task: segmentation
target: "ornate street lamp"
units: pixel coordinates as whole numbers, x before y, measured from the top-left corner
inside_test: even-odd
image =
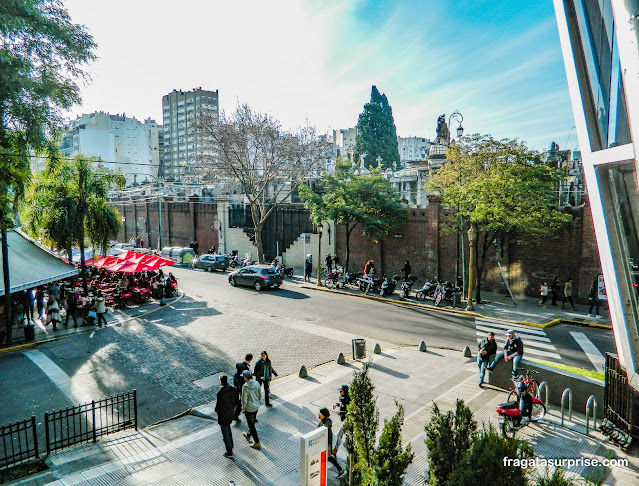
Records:
[[[317,229],[319,234],[318,253],[317,272],[317,285],[318,287],[322,287],[321,276],[321,259],[322,261],[321,254],[321,242],[323,229],[323,225],[320,221],[317,225]]]
[[[455,110],[449,117],[449,121],[448,125],[450,130],[452,119],[456,120],[459,124],[457,129],[456,130],[458,138],[461,138],[463,135],[464,129],[462,125],[463,119],[463,115],[457,110]]]
[[[468,275],[468,285],[467,304],[466,311],[474,311],[473,302],[473,291],[475,283],[476,249],[476,243],[478,238],[478,234],[475,223],[471,223],[468,233],[470,252]]]

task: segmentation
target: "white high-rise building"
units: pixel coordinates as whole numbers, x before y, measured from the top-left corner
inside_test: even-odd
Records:
[[[430,140],[422,137],[401,137],[397,137],[400,160],[403,166],[404,162],[409,162],[425,160],[430,146],[432,144]]]
[[[161,156],[159,146],[159,131],[161,127],[153,120],[149,118],[143,123],[134,118],[128,118],[124,115],[114,115],[102,112],[96,112],[91,114],[84,114],[68,124],[62,137],[59,147],[62,157],[71,157],[77,154],[82,154],[86,156],[97,156],[104,161],[107,168],[115,170],[120,169],[125,177],[127,185],[156,177],[161,161]]]
[[[194,168],[199,150],[199,146],[194,128],[194,124],[198,114],[203,113],[212,115],[219,119],[218,91],[210,91],[204,90],[200,87],[190,91],[174,90],[162,98],[163,112],[163,124],[164,162],[160,172],[163,177],[183,180],[194,177]]]

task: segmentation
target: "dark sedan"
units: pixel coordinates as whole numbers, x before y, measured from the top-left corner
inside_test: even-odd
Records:
[[[229,268],[229,261],[227,257],[223,255],[206,254],[195,258],[192,262],[191,266],[195,269],[204,269],[210,272],[218,269],[224,271]]]
[[[279,288],[283,281],[283,277],[278,271],[268,266],[263,266],[251,265],[239,269],[228,275],[229,283],[233,286],[239,285],[252,287],[259,291],[265,288],[272,287]]]

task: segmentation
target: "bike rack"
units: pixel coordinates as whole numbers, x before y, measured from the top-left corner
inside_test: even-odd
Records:
[[[572,406],[573,402],[571,388],[566,388],[562,394],[561,401],[561,426],[565,425],[564,424],[564,420],[565,400],[566,396],[568,396],[568,420],[572,420],[571,415],[572,417]]]
[[[545,400],[543,400],[544,404],[548,410],[549,403],[548,405],[549,391],[549,387],[546,381],[540,383],[539,386],[536,399],[537,398],[541,400],[540,395],[541,397],[542,390],[545,391]]]
[[[593,424],[593,429],[596,430],[597,403],[595,397],[592,395],[588,398],[585,409],[586,419],[586,435],[589,435],[589,408],[592,412]]]

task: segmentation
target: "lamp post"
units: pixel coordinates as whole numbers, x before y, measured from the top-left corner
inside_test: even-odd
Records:
[[[467,304],[466,311],[474,311],[473,302],[473,290],[475,282],[476,251],[476,245],[478,234],[475,223],[471,223],[468,234],[470,253],[468,275],[468,285]]]
[[[461,259],[462,277],[463,287],[465,290],[466,280],[466,275],[465,250],[463,232],[459,229],[457,233],[456,266],[456,285],[459,281],[459,269],[460,249],[461,251]],[[453,119],[454,120],[459,123],[456,131],[458,139],[462,137],[464,132],[464,129],[462,125],[463,119],[463,115],[456,109],[449,117],[448,125],[449,131]],[[460,222],[460,228],[463,227],[463,216]],[[461,176],[458,179],[458,184],[461,184]],[[448,142],[450,146],[450,131],[449,134],[449,138]],[[458,213],[459,211],[459,205],[458,207]]]
[[[448,125],[450,130],[451,123],[453,119],[457,121],[459,124],[457,129],[456,130],[458,138],[461,138],[463,135],[464,129],[462,125],[463,119],[463,115],[458,111],[460,110],[455,110],[449,117],[449,121]],[[450,134],[449,132],[449,136],[450,138]]]
[[[317,225],[317,229],[319,234],[318,251],[317,274],[317,285],[318,287],[322,287],[321,276],[321,242],[323,229],[323,225],[320,221]]]

